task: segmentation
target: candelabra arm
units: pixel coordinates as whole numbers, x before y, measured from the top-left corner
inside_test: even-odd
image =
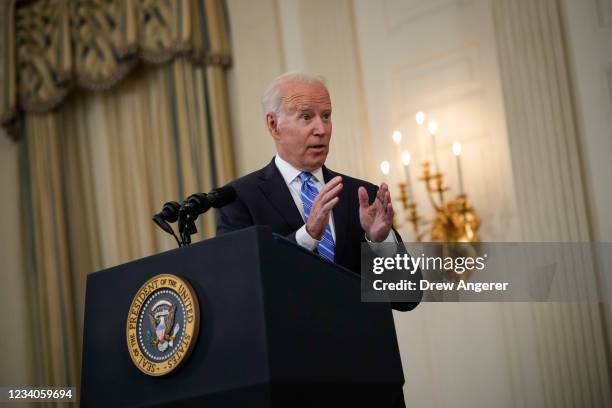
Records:
[[[435,190],[433,189],[432,188],[430,183],[432,179],[427,179],[425,180],[426,184],[426,189],[428,198],[430,202],[430,203],[436,212],[441,211],[441,210],[443,203],[443,192],[440,192],[441,199],[441,203],[439,206],[435,201],[434,194],[433,194]]]

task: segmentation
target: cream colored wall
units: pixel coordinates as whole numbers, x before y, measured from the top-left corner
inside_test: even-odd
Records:
[[[6,330],[1,342],[0,353],[0,386],[33,385],[33,380],[30,365],[28,345],[27,305],[29,300],[25,285],[24,274],[22,267],[22,250],[20,228],[20,214],[19,209],[21,204],[19,199],[18,146],[9,139],[4,130],[0,128],[0,195],[2,199],[2,211],[0,211],[0,225],[2,229],[0,236],[0,259],[2,263],[0,270],[0,306],[1,314],[0,325]],[[4,83],[4,38],[0,36],[0,83]],[[4,8],[0,7],[0,27],[4,27]]]
[[[285,64],[282,52],[282,40],[279,34],[280,29],[277,16],[278,11],[275,0],[250,1],[246,0],[227,0],[227,7],[230,23],[230,30],[233,59],[233,66],[228,75],[231,117],[237,176],[241,176],[264,166],[275,153],[274,145],[266,129],[260,106],[261,95],[266,87],[279,73],[284,71]]]

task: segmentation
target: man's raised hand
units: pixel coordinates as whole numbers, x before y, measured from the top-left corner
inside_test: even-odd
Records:
[[[312,205],[309,217],[306,223],[306,232],[313,238],[317,240],[321,240],[329,221],[331,211],[339,201],[338,195],[343,187],[341,176],[336,176],[323,187],[314,201]]]
[[[386,183],[382,183],[378,190],[375,201],[370,205],[367,191],[363,186],[359,187],[358,193],[359,201],[359,214],[361,226],[366,233],[368,239],[373,242],[381,242],[386,239],[392,227],[394,213],[391,201],[390,193]]]

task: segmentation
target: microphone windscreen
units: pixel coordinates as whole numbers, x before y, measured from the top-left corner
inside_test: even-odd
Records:
[[[215,208],[220,208],[232,202],[236,199],[236,192],[234,188],[230,186],[225,186],[218,188],[214,189],[209,193],[207,195],[207,199],[210,205]]]
[[[174,222],[177,221],[180,207],[180,204],[174,201],[169,202],[165,203],[160,214],[163,220],[170,222]]]

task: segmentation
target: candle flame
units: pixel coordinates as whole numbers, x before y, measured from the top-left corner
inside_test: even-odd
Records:
[[[390,164],[387,160],[381,162],[380,167],[381,170],[384,175],[388,175],[390,170]]]
[[[455,141],[453,144],[452,149],[453,153],[455,156],[459,156],[461,154],[462,148],[461,144],[459,142]]]
[[[408,166],[410,164],[411,160],[411,156],[409,152],[408,151],[404,151],[401,156],[401,159],[404,166]]]
[[[426,116],[424,112],[420,111],[418,113],[417,111],[415,118],[418,125],[422,125],[424,123],[425,119]]]
[[[428,125],[428,129],[431,135],[435,135],[437,131],[438,127],[438,126],[437,122],[433,121],[430,121]]]
[[[399,145],[401,143],[402,135],[400,131],[399,130],[395,130],[392,134],[392,138],[395,144]]]

